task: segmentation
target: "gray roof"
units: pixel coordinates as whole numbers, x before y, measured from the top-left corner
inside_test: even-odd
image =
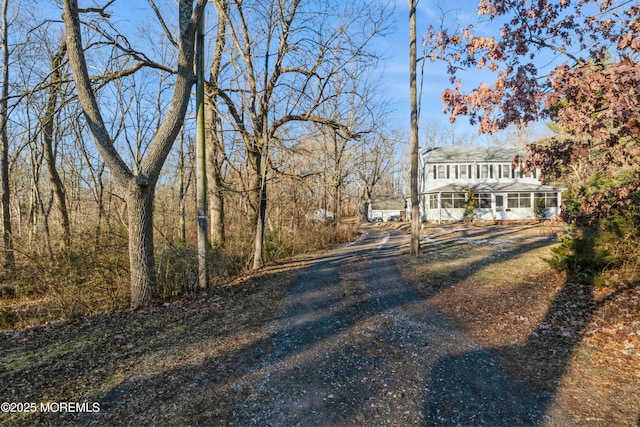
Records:
[[[470,186],[475,193],[512,192],[558,192],[566,190],[563,188],[540,184],[517,182],[483,182],[474,184],[454,183],[448,184],[425,192],[425,194],[442,193],[465,193]]]
[[[522,157],[526,157],[527,153],[522,149],[507,147],[437,147],[431,148],[423,149],[421,154],[426,163],[467,162],[506,162],[511,163],[518,154]]]
[[[376,196],[372,197],[370,205],[372,210],[404,210],[406,207],[406,201],[403,195],[385,195],[383,196]]]

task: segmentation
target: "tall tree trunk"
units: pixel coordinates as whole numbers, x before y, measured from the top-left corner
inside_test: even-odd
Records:
[[[334,200],[334,206],[333,219],[335,220],[334,224],[336,228],[339,222],[339,218],[341,213],[341,194],[343,167],[342,163],[343,153],[342,147],[338,147],[338,140],[339,138],[336,130],[332,128],[331,132],[333,141],[334,157],[333,156],[334,162],[334,192],[333,196]],[[325,221],[327,214],[325,210]]]
[[[222,172],[222,145],[218,131],[218,118],[215,109],[214,100],[214,96],[207,96],[206,110],[205,112],[206,116],[205,121],[207,124],[207,139],[209,143],[207,147],[207,162],[208,166],[207,171],[208,175],[209,197],[210,241],[214,247],[224,247],[225,243],[224,206]]]
[[[98,211],[98,216],[95,231],[94,247],[94,251],[98,252],[97,251],[100,245],[101,234],[102,230],[102,222],[105,217],[104,190],[104,183],[102,178],[104,170],[105,170],[104,163],[102,163],[96,175],[96,199]]]
[[[264,266],[264,247],[266,208],[267,208],[266,177],[266,173],[264,165],[265,159],[263,159],[259,146],[250,151],[250,165],[253,169],[252,173],[253,175],[250,192],[251,196],[251,203],[254,210],[254,224],[255,228],[254,247],[253,268],[257,269]]]
[[[66,54],[66,44],[63,42],[55,54],[51,64],[52,76],[52,82],[49,90],[47,103],[42,124],[45,159],[51,183],[57,202],[58,210],[61,216],[63,232],[63,246],[66,251],[70,246],[71,236],[69,215],[66,200],[66,194],[63,183],[56,166],[56,160],[54,150],[54,129],[58,97],[60,91],[62,74],[60,69],[63,59]]]
[[[410,53],[409,57],[410,65],[410,100],[411,118],[410,167],[411,216],[411,232],[410,255],[419,255],[420,251],[420,242],[419,238],[420,230],[420,217],[418,187],[418,158],[419,154],[418,131],[418,112],[417,93],[416,70],[417,65],[416,26],[416,8],[417,0],[409,0]]]
[[[45,206],[44,201],[40,192],[36,186],[36,190],[38,194],[38,201],[43,221],[43,227],[45,248],[46,248],[49,259],[53,261],[54,257],[51,241],[51,237],[49,217],[51,211],[51,207],[53,203],[53,196],[49,199],[49,203]]]
[[[9,0],[4,0],[2,10],[2,49],[3,53],[2,68],[2,84],[0,104],[0,176],[2,183],[1,194],[4,255],[5,255],[4,264],[5,271],[13,271],[15,268],[15,263],[12,236],[10,201],[9,168],[9,145],[7,124],[8,116],[9,68],[8,31],[7,13]]]
[[[260,197],[256,221],[256,230],[254,250],[254,256],[253,267],[255,270],[264,266],[264,245],[265,235],[266,215],[267,205],[266,182],[262,181],[260,192]]]
[[[369,208],[371,201],[371,189],[367,182],[363,190],[363,195],[361,200],[363,200],[361,207],[360,216],[360,222],[369,222]]]
[[[179,156],[179,220],[179,239],[181,243],[186,245],[186,208],[185,197],[187,186],[185,183],[185,172],[186,174],[185,166],[184,143],[184,128],[180,135]]]
[[[218,31],[210,70],[209,87],[206,92],[205,117],[208,145],[207,155],[208,171],[209,196],[210,243],[216,247],[224,247],[226,238],[224,220],[225,220],[222,172],[222,165],[224,154],[224,147],[222,136],[218,131],[220,121],[218,117],[215,92],[217,88],[226,37],[226,5],[222,2],[214,2],[218,13]]]
[[[131,181],[126,199],[127,205],[129,232],[129,249],[131,293],[131,307],[136,308],[146,305],[149,301],[156,284],[156,277],[153,238],[153,203],[155,188],[155,184],[147,186],[141,186]]]

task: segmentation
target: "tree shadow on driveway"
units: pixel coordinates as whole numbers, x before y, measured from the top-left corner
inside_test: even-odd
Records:
[[[594,298],[594,278],[581,272],[567,271],[566,281],[553,300],[540,323],[520,345],[484,349],[441,358],[431,370],[425,409],[427,425],[471,425],[516,426],[549,424],[554,425],[579,425],[575,420],[552,405],[560,382],[566,372],[575,348],[579,345],[593,317],[603,305],[624,290],[619,289],[600,299]],[[585,251],[593,250],[593,247],[584,247]]]

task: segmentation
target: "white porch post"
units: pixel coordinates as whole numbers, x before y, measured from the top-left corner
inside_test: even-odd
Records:
[[[535,194],[536,193],[532,192],[530,194],[530,215],[532,219],[535,219],[535,214],[534,216],[535,208]],[[545,197],[546,199],[546,196]]]
[[[558,191],[557,194],[557,202],[556,215],[558,215],[561,213],[562,191]]]

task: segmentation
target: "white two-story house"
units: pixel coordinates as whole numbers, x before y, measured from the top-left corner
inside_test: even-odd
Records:
[[[537,172],[524,172],[520,166],[514,168],[514,160],[518,154],[522,158],[526,157],[526,152],[513,148],[491,147],[450,147],[423,149],[420,154],[421,172],[419,185],[420,199],[420,207],[422,219],[432,222],[457,221],[464,219],[466,192],[471,188],[479,204],[475,217],[480,220],[527,220],[534,219],[534,205],[538,199],[544,200],[546,217],[550,218],[560,214],[562,188],[540,184]]]

